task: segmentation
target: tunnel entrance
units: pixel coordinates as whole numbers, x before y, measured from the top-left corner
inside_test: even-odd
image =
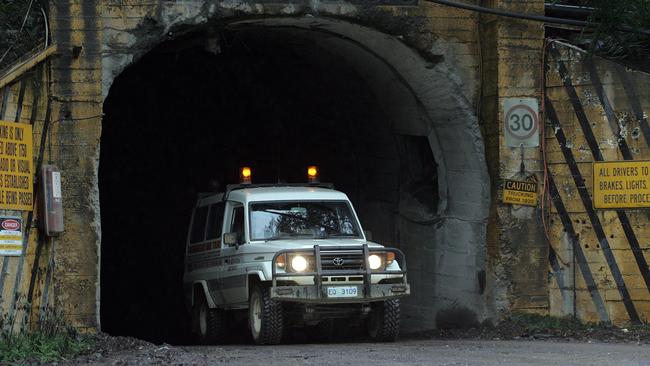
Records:
[[[322,47],[317,40],[331,35],[280,28],[252,28],[221,32],[217,42],[202,35],[195,35],[159,46],[123,72],[115,81],[105,102],[99,177],[102,227],[101,282],[101,322],[103,331],[116,335],[129,335],[156,342],[185,342],[188,331],[188,315],[184,309],[182,286],[184,246],[191,210],[198,193],[213,190],[216,181],[223,186],[237,181],[238,167],[246,165],[253,167],[253,181],[259,183],[304,182],[306,165],[320,165],[322,181],[332,182],[350,197],[366,230],[372,231],[374,241],[399,248],[400,239],[395,217],[400,208],[400,198],[406,194],[424,210],[416,215],[435,217],[438,204],[437,166],[427,137],[393,133],[391,117],[377,99],[377,93],[389,92],[370,88],[366,79],[335,51]]]
[[[486,284],[486,231],[490,200],[490,185],[479,126],[456,70],[441,57],[414,50],[398,38],[350,22],[319,17],[270,17],[235,21],[217,26],[204,24],[183,31],[145,36],[146,45],[158,36],[158,46],[127,65],[120,54],[106,54],[103,60],[103,83],[106,87],[98,179],[101,211],[101,329],[111,334],[134,336],[157,342],[185,343],[188,323],[181,288],[184,245],[190,210],[198,193],[237,181],[237,168],[245,164],[253,167],[255,182],[304,182],[306,165],[319,164],[322,177],[350,196],[365,229],[372,231],[373,241],[402,249],[406,254],[412,294],[402,302],[404,331],[433,329],[439,324],[472,324],[490,317],[490,286]],[[131,55],[140,55],[142,45],[136,39]]]

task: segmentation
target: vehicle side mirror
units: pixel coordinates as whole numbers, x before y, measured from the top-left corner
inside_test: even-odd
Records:
[[[364,230],[364,234],[366,238],[366,240],[372,240],[372,232],[369,230]]]
[[[223,241],[225,245],[230,246],[234,246],[239,244],[238,235],[239,234],[235,232],[231,232],[229,233],[225,233],[223,237]]]

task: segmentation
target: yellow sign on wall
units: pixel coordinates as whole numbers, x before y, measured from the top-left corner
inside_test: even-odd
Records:
[[[0,209],[20,210],[29,211],[33,210],[33,147],[32,126],[28,124],[0,121]]]
[[[593,179],[594,183],[593,194],[594,207],[599,209],[614,208],[650,208],[650,161],[618,161],[616,162],[595,162],[593,165]]]
[[[512,204],[533,206],[537,206],[537,183],[532,181],[525,181],[505,180],[503,187],[503,202]]]

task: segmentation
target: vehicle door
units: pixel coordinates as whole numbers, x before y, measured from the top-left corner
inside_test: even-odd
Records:
[[[188,244],[186,256],[186,267],[187,275],[186,279],[189,280],[191,286],[197,281],[205,281],[209,292],[213,300],[218,304],[222,302],[222,297],[219,293],[218,280],[220,269],[218,258],[219,256],[221,236],[207,235],[207,227],[212,227],[210,230],[214,231],[214,224],[209,221],[215,221],[215,216],[218,212],[214,203],[211,205],[201,205],[196,208],[193,215],[191,228],[188,239]],[[222,219],[218,224],[223,225]],[[221,210],[223,213],[223,205],[221,205]]]
[[[230,201],[226,203],[225,227],[224,232],[237,234],[238,241],[238,245],[225,245],[222,240],[222,254],[224,270],[220,272],[220,285],[222,286],[225,302],[230,305],[247,302],[248,295],[246,289],[246,273],[244,264],[243,264],[245,248],[242,246],[246,243],[245,220],[245,212],[244,205],[239,202]]]
[[[214,275],[207,281],[208,289],[216,305],[224,304],[224,294],[219,281],[220,273],[224,271],[224,265],[222,259],[221,245],[224,220],[225,202],[217,202],[211,204],[208,211],[205,232],[205,240],[207,253],[204,265],[211,269],[210,274]]]

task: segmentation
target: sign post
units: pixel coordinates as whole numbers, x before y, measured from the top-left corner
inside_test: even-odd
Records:
[[[504,117],[504,126],[506,147],[535,147],[539,146],[539,113],[538,100],[535,98],[506,98],[503,103]]]
[[[33,149],[32,126],[28,124],[0,121],[0,209],[29,211],[33,211]]]

